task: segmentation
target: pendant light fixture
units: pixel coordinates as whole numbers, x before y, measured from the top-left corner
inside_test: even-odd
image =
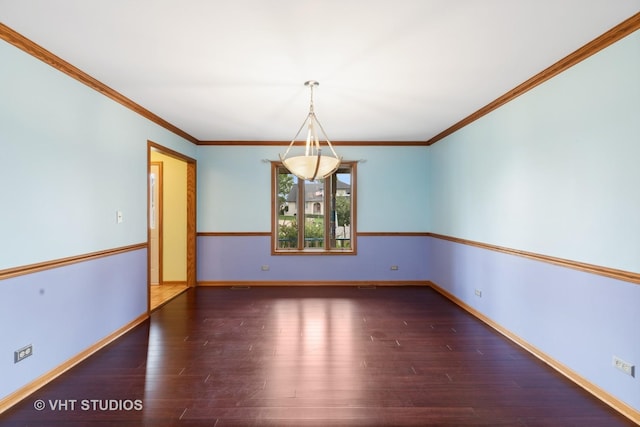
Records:
[[[312,181],[318,179],[325,178],[329,176],[338,169],[342,158],[337,155],[326,133],[317,118],[314,111],[313,94],[314,88],[320,84],[317,81],[311,80],[304,83],[310,88],[310,108],[307,116],[285,152],[280,158],[283,164],[289,171],[300,179]],[[289,155],[298,137],[305,125],[307,126],[307,136],[303,154],[292,156]],[[329,155],[323,154],[317,132],[319,128],[333,156]]]

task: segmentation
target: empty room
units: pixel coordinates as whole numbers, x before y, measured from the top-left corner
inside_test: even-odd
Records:
[[[0,426],[630,426],[640,424],[640,91],[640,0],[327,0],[152,1],[0,0]]]

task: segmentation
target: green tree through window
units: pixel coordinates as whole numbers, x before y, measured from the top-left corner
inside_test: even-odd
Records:
[[[273,206],[272,253],[302,253],[316,254],[320,253],[351,254],[355,253],[355,162],[344,162],[335,173],[325,179],[312,181],[302,180],[294,176],[280,162],[274,162],[272,170],[272,194]]]

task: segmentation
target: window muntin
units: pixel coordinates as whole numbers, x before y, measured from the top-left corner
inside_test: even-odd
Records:
[[[355,254],[355,163],[344,162],[335,173],[326,179],[312,181],[302,180],[294,176],[279,162],[274,162],[272,169],[272,192],[273,206],[272,253],[277,254]]]

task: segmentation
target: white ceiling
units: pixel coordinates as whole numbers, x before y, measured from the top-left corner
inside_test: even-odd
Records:
[[[313,78],[321,83],[315,92],[315,112],[333,141],[426,141],[638,12],[640,0],[217,0],[0,0],[0,21],[199,140],[242,141],[290,141],[308,112],[309,91],[302,83]]]

